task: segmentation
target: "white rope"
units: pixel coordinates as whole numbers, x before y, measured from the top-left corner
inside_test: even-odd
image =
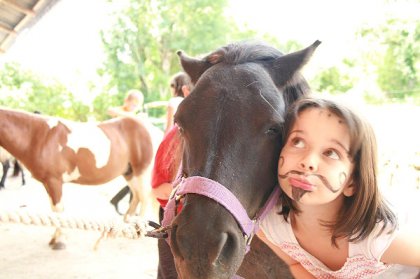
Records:
[[[58,228],[77,229],[95,231],[99,231],[101,234],[94,247],[96,250],[100,241],[105,238],[113,238],[120,237],[132,239],[138,239],[146,234],[147,226],[147,221],[135,217],[131,217],[128,222],[123,222],[123,220],[104,220],[100,221],[96,220],[90,220],[77,218],[60,213],[51,212],[42,214],[38,213],[30,213],[26,210],[18,210],[16,211],[0,212],[0,223],[17,223],[29,225],[46,226],[52,226]]]

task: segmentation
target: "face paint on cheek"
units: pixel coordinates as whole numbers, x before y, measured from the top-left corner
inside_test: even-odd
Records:
[[[314,176],[318,177],[326,187],[328,189],[333,193],[334,193],[338,192],[341,188],[341,187],[338,189],[334,189],[327,179],[327,178],[321,175],[317,174],[311,174]]]
[[[347,174],[343,171],[344,172],[340,172],[339,175],[338,179],[339,183],[340,184],[338,189],[334,189],[331,184],[330,184],[326,178],[326,177],[320,175],[316,175],[331,192],[335,193],[337,192],[345,186],[344,183],[346,182],[347,178]]]

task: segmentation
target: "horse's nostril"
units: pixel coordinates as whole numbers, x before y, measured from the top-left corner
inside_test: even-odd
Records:
[[[216,249],[212,249],[210,253],[209,254],[209,260],[212,264],[216,264],[222,262],[225,258],[224,254],[226,249],[226,245],[230,245],[228,244],[228,240],[229,238],[227,233],[223,233],[219,236],[221,237],[217,239],[218,243],[215,246]]]
[[[224,248],[223,254],[229,261],[237,255],[239,250],[245,250],[244,241],[242,237],[242,233],[240,231],[239,235],[236,233],[228,233],[228,238],[226,244]]]
[[[239,252],[237,251],[243,248],[237,234],[229,231],[223,233],[207,235],[206,240],[200,240],[194,237],[186,237],[183,233],[179,231],[179,226],[173,225],[170,233],[171,247],[172,253],[181,260],[191,259],[191,257],[200,258],[204,261],[214,266],[223,266],[227,265],[233,256]],[[202,254],[198,251],[202,251],[202,245],[207,242],[211,244],[212,249],[209,249]]]
[[[218,241],[217,249],[212,250],[215,252],[213,254],[209,254],[209,259],[212,264],[216,266],[223,266],[227,264],[231,259],[238,251],[238,247],[240,250],[240,242],[239,244],[238,239],[235,235],[228,232],[224,232],[226,233],[222,233],[218,239],[219,243]]]

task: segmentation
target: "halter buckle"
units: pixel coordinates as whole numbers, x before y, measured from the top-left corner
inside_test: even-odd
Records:
[[[245,240],[245,242],[246,246],[250,246],[251,243],[253,238],[254,237],[256,233],[255,232],[255,224],[258,222],[256,221],[258,220],[255,219],[251,220],[254,225],[253,226],[254,229],[250,232],[249,236],[245,234],[244,236]]]
[[[155,230],[147,231],[144,236],[151,237],[160,239],[164,239],[168,238],[168,231],[171,230],[171,226],[162,226],[152,221],[148,221],[149,226],[153,227],[154,229]]]

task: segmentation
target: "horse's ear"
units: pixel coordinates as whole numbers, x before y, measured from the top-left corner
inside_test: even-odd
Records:
[[[177,55],[180,57],[180,61],[183,68],[185,72],[189,75],[191,80],[194,85],[200,77],[208,68],[212,66],[212,63],[211,63],[206,60],[202,60],[190,57],[186,55],[181,51],[177,51]]]
[[[276,59],[273,66],[274,71],[275,79],[277,86],[284,86],[287,82],[293,78],[294,74],[298,72],[308,61],[311,57],[316,48],[322,43],[317,40],[310,46],[302,50],[282,56]]]

